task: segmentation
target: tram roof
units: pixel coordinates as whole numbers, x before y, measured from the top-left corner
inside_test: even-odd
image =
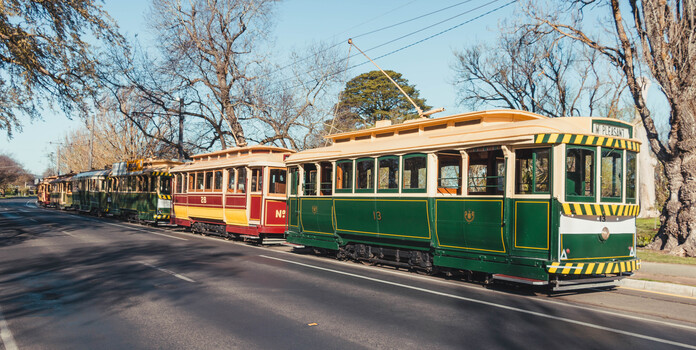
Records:
[[[252,166],[271,166],[284,167],[284,156],[290,154],[295,153],[295,151],[280,147],[260,145],[254,145],[254,146],[236,147],[218,151],[192,156],[192,162],[183,164],[171,169],[171,172],[180,172],[222,168],[241,165]]]
[[[607,121],[607,118],[575,117],[550,118],[529,112],[516,110],[489,110],[487,111],[473,112],[431,119],[423,118],[394,125],[379,126],[373,128],[331,135],[326,137],[334,142],[330,146],[302,151],[288,157],[287,164],[293,164],[317,160],[334,160],[366,156],[434,151],[441,149],[463,149],[504,144],[508,145],[529,144],[534,143],[534,136],[540,134],[560,134],[593,135],[592,122],[598,120]],[[611,118],[611,122],[620,124],[632,130],[634,125]],[[639,142],[634,137],[630,141]]]
[[[93,178],[106,177],[111,173],[111,169],[104,169],[102,170],[95,170],[79,173],[72,178],[74,179]]]

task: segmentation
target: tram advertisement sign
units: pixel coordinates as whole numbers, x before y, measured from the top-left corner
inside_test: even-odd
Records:
[[[631,138],[630,132],[628,127],[618,125],[595,122],[592,126],[593,128],[592,132],[600,135],[612,137],[627,138]]]

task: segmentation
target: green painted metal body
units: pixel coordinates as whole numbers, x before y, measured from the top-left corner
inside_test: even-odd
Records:
[[[546,268],[554,261],[559,261],[559,249],[570,249],[572,254],[562,262],[594,262],[632,260],[636,257],[628,254],[628,247],[633,246],[635,232],[616,233],[603,242],[595,231],[585,234],[559,235],[559,223],[561,215],[561,205],[556,199],[516,199],[497,197],[411,197],[405,198],[383,197],[341,197],[290,197],[288,203],[290,214],[286,240],[291,243],[336,250],[341,246],[353,243],[432,252],[435,266],[544,280],[551,278]]]
[[[156,221],[155,216],[157,213],[157,201],[158,195],[154,192],[110,192],[111,200],[108,211],[112,214],[124,216],[135,215],[139,220],[150,221]]]

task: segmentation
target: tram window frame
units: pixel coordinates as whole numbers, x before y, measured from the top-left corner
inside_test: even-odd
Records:
[[[356,176],[355,177],[355,193],[375,193],[375,178],[376,158],[360,158],[355,161],[356,166],[355,169]],[[360,168],[361,164],[368,164],[368,166],[364,169]],[[363,179],[366,187],[361,187],[360,184]],[[370,168],[369,165],[370,162],[372,165]],[[367,173],[367,172],[371,170],[371,173]],[[364,170],[364,173],[360,171]],[[366,179],[363,177],[367,177]]]
[[[596,202],[596,172],[597,168],[596,163],[596,147],[576,146],[571,146],[569,145],[566,147],[564,167],[565,197],[567,202]],[[591,168],[589,172],[590,178],[589,188],[592,194],[588,195],[570,194],[569,187],[572,185],[577,186],[576,182],[572,180],[570,174],[584,171],[585,174],[580,174],[580,186],[587,192],[588,185],[586,180],[587,174],[587,161],[588,159],[592,161]],[[573,165],[577,168],[579,165],[582,169],[570,172],[569,171],[569,153],[580,151],[580,157],[585,160],[578,164],[577,162]],[[584,152],[589,152],[589,159],[587,154]]]
[[[227,191],[230,193],[236,193],[236,180],[237,182],[236,175],[236,169],[234,168],[230,168],[228,169],[227,170],[228,178]]]
[[[203,172],[197,172],[196,175],[196,192],[204,192],[205,190],[205,173]]]
[[[247,171],[246,167],[241,167],[237,169],[237,191],[234,193],[245,194],[246,194],[247,186]]]
[[[171,177],[165,176],[160,176],[159,179],[158,193],[160,194],[167,195],[171,195]],[[156,179],[156,177],[152,177],[152,181]],[[154,189],[153,187],[153,191],[154,193]]]
[[[205,192],[209,192],[213,191],[213,182],[214,172],[212,171],[206,171],[204,176],[205,180]]]
[[[521,194],[525,195],[536,194],[550,194],[551,178],[553,169],[552,167],[553,163],[551,148],[549,147],[544,147],[540,148],[528,148],[515,150],[515,194]],[[540,153],[547,153],[546,174],[546,190],[538,190],[538,185],[540,184],[537,180],[539,174],[537,164],[538,164],[537,160]],[[531,190],[523,191],[521,188],[522,184],[521,161],[522,159],[531,160],[532,169],[531,184],[528,184]],[[531,153],[531,158],[523,158],[519,155],[527,152]]]
[[[304,173],[304,177],[302,182],[303,186],[303,196],[317,196],[317,174],[318,170],[315,163],[308,163],[303,165]],[[314,169],[307,169],[311,166]]]
[[[377,193],[398,193],[400,181],[400,161],[399,156],[382,156],[377,159]],[[386,183],[386,187],[382,187],[382,177],[385,176]],[[384,175],[384,169],[388,169],[386,175]],[[384,162],[386,166],[382,166]]]
[[[193,173],[187,173],[188,183],[188,192],[195,192],[196,176],[195,177],[196,173],[191,172]]]
[[[282,168],[269,168],[269,180],[268,182],[269,186],[268,190],[268,194],[275,195],[286,195],[287,191],[287,182],[288,184],[287,170]]]
[[[332,163],[328,162],[321,162],[320,165],[319,193],[320,196],[332,196],[333,178],[333,167]]]
[[[505,158],[502,149],[475,150],[468,150],[467,179],[467,194],[479,196],[500,196],[504,195],[506,178],[505,163]],[[483,166],[485,169],[485,185],[481,185],[473,183],[473,179],[481,178],[472,175],[472,166]],[[477,191],[471,190],[483,187],[483,191]],[[476,155],[485,153],[485,158]],[[491,173],[498,174],[502,172],[502,175],[490,175]],[[497,161],[500,157],[501,162]],[[502,164],[502,169],[499,168]]]
[[[426,193],[427,191],[428,158],[426,154],[420,153],[414,153],[402,156],[401,169],[401,189],[402,193]],[[409,179],[406,178],[407,172],[407,164],[417,159],[422,160],[424,163],[423,167],[415,168],[417,171],[414,176],[413,169],[409,169]],[[418,185],[422,184],[422,187],[410,187],[414,180]],[[421,174],[419,169],[424,169],[424,172]],[[408,188],[404,185],[409,184]]]
[[[336,162],[335,187],[335,193],[353,193],[353,169],[354,164],[353,160],[340,160]]]
[[[263,180],[264,168],[254,168],[250,170],[252,171],[251,179],[251,183],[250,192],[255,193],[259,193],[263,191]]]
[[[438,171],[437,182],[437,194],[461,195],[463,190],[462,181],[463,161],[461,153],[457,152],[455,153],[437,153],[438,162],[437,167]],[[458,169],[458,174],[456,178],[448,177],[447,178],[443,177],[443,169],[452,167],[454,169]],[[450,185],[451,181],[456,179],[456,185],[454,186]],[[448,160],[445,162],[442,160]]]
[[[609,148],[602,147],[600,153],[600,185],[599,189],[601,202],[607,202],[620,203],[623,199],[623,179],[624,175],[623,162],[623,150],[619,149]],[[619,196],[605,196],[604,193],[605,178],[604,174],[605,156],[605,152],[609,155],[619,155],[619,163],[612,162],[612,165],[619,164],[621,167],[618,172],[619,177],[613,176],[611,178],[612,189],[616,190],[616,185],[618,181]],[[615,175],[616,171],[611,173]]]
[[[637,197],[637,177],[638,153],[629,151],[628,150],[625,152],[626,160],[625,178],[626,184],[626,202],[628,203],[635,204]],[[629,162],[629,157],[633,157],[633,163],[632,168]],[[628,173],[631,168],[633,171],[632,173]],[[632,196],[628,195],[632,192]]]
[[[297,194],[299,175],[299,170],[297,167],[293,167],[288,169],[288,175],[290,184],[290,188],[289,195],[292,196],[296,196]]]
[[[216,170],[215,172],[214,170],[213,181],[213,190],[217,192],[223,191],[222,190],[223,175],[222,170]]]

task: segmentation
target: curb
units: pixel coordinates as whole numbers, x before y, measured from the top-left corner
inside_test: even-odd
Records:
[[[696,287],[670,283],[658,282],[641,280],[629,279],[625,279],[618,281],[617,286],[643,290],[657,292],[666,293],[689,297],[696,297]]]

